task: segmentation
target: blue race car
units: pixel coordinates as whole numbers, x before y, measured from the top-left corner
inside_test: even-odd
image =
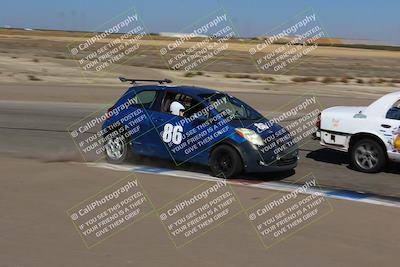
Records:
[[[238,99],[220,91],[190,86],[170,86],[171,80],[142,80],[119,78],[123,82],[129,82],[133,84],[121,98],[107,111],[106,116],[102,129],[106,158],[108,162],[119,164],[128,161],[133,154],[172,160],[177,165],[187,162],[209,166],[214,176],[229,178],[244,171],[253,173],[286,171],[294,169],[297,165],[298,157],[298,148],[289,132],[279,125],[268,120],[250,106]],[[138,82],[156,82],[159,84],[143,85],[138,85]]]

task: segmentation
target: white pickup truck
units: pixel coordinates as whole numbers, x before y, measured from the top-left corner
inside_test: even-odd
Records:
[[[317,121],[318,130],[316,135],[320,140],[321,145],[332,149],[349,152],[352,166],[357,170],[368,173],[379,172],[389,159],[400,163],[400,92],[394,92],[386,95],[380,98],[367,107],[351,107],[341,106],[329,108],[322,111]]]

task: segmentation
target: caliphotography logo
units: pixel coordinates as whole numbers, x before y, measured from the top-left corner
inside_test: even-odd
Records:
[[[301,61],[306,59],[310,56],[314,55],[313,51],[317,49],[319,44],[329,44],[330,40],[319,20],[317,15],[313,9],[309,9],[290,19],[270,32],[261,37],[262,42],[250,47],[248,51],[260,72],[283,74],[295,66],[299,65]]]
[[[96,72],[101,73],[107,70],[109,71],[121,65],[127,64],[131,58],[139,55],[142,48],[142,39],[146,39],[148,34],[142,21],[134,8],[129,8],[128,10],[112,18],[98,27],[99,31],[86,34],[78,41],[68,44],[69,51],[84,74],[88,72]]]

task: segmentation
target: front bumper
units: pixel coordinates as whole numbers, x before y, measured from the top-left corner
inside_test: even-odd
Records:
[[[237,147],[241,156],[243,160],[245,172],[251,173],[272,172],[277,172],[291,170],[297,166],[298,162],[298,148],[293,148],[285,153],[281,153],[281,154],[277,156],[273,156],[262,153],[259,148],[253,145],[248,142],[246,142]]]
[[[400,163],[400,153],[398,152],[392,151],[388,151],[388,158],[392,161],[399,163]]]
[[[248,166],[245,170],[246,173],[267,173],[282,172],[292,170],[296,168],[297,166],[297,162],[294,164],[282,166],[261,166],[257,165]]]

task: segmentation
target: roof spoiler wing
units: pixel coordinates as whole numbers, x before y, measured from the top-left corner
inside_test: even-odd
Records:
[[[138,82],[156,82],[160,84],[167,83],[171,83],[173,82],[169,79],[160,80],[144,79],[130,79],[122,77],[119,77],[119,80],[122,82],[130,82],[132,84],[136,84]]]

